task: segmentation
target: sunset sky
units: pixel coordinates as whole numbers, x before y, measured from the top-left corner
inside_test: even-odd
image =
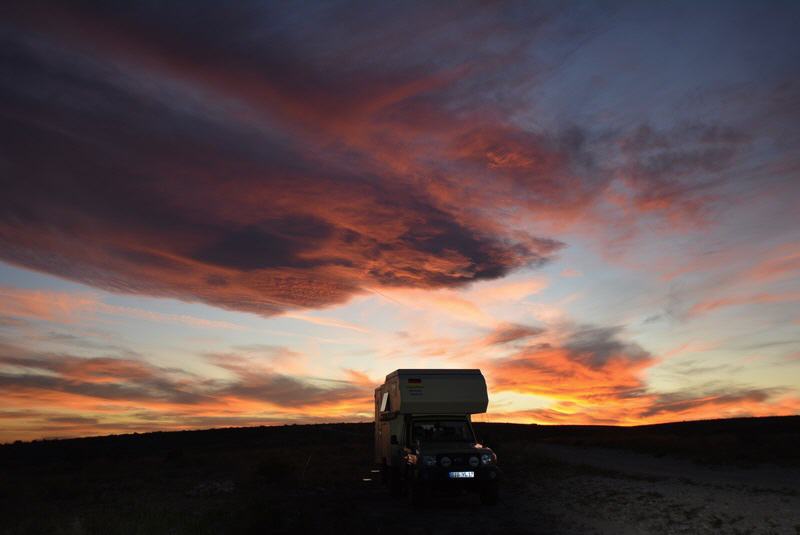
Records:
[[[193,428],[372,420],[372,390],[394,368],[481,368],[491,391],[487,421],[625,425],[705,418],[800,414],[800,2],[363,3],[71,2],[0,7],[0,441]]]

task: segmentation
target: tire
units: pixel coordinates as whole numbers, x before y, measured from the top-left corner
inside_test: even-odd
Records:
[[[480,490],[480,500],[483,505],[496,505],[498,501],[499,495],[499,490],[498,485],[495,481],[491,483],[487,483],[482,486]]]

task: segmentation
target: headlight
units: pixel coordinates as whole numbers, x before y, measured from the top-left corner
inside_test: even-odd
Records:
[[[469,459],[469,465],[472,467],[476,467],[478,466],[480,462],[477,456],[471,456]]]
[[[435,466],[436,464],[436,460],[435,456],[423,456],[423,462],[425,466]]]
[[[481,462],[484,466],[485,465],[491,464],[496,461],[496,456],[493,454],[485,453],[481,455]]]
[[[440,465],[446,468],[452,465],[452,461],[449,457],[445,456],[444,456],[440,458]]]

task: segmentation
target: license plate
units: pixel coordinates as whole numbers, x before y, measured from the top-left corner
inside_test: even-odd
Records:
[[[474,472],[472,471],[458,471],[456,472],[449,472],[449,477],[452,478],[474,478]]]

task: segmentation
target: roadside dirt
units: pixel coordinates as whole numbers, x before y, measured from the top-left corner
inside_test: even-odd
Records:
[[[411,514],[409,506],[400,501],[392,501],[377,483],[365,482],[372,490],[363,527],[375,533],[528,533],[615,534],[800,534],[800,470],[765,465],[756,467],[706,466],[684,460],[633,453],[628,451],[541,444],[528,451],[529,461],[526,477],[510,474],[501,505],[483,508],[474,496],[437,496],[428,507]]]
[[[800,534],[800,470],[773,466],[741,467],[702,465],[683,460],[640,454],[618,450],[549,445],[539,445],[536,449],[544,456],[578,468],[573,476],[557,480],[545,480],[532,486],[533,493],[548,497],[548,506],[556,515],[563,528],[569,527],[578,532],[611,533],[775,533]]]

